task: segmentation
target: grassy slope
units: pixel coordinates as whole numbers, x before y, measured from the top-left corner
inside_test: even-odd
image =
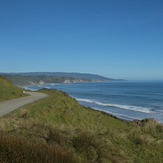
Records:
[[[86,108],[78,104],[76,100],[73,99],[63,92],[55,90],[47,90],[45,89],[40,91],[49,94],[49,97],[27,105],[0,119],[1,136],[0,148],[2,152],[3,158],[7,152],[2,149],[10,149],[11,157],[17,160],[21,160],[19,152],[27,151],[28,155],[24,156],[24,158],[26,157],[27,162],[36,162],[41,159],[44,163],[47,158],[52,160],[48,162],[57,162],[57,158],[61,162],[80,162],[113,162],[117,163],[130,162],[152,163],[156,162],[159,163],[163,162],[163,126],[159,124],[154,120],[149,120],[130,122],[124,122],[106,114],[98,111],[95,111],[90,108]],[[21,144],[21,142],[26,142],[20,147],[15,147],[15,144]],[[41,145],[39,149],[45,148],[47,150],[37,150],[37,144]],[[17,152],[13,155],[14,147],[17,148]],[[24,146],[24,144],[31,144],[28,146]],[[48,153],[53,153],[49,157]],[[44,152],[43,156],[40,154]],[[32,155],[37,156],[36,158]],[[33,161],[28,160],[33,159]]]
[[[4,78],[5,77],[0,76],[0,101],[11,99],[19,97],[21,97],[26,96],[23,94],[23,90],[15,86],[9,81]]]

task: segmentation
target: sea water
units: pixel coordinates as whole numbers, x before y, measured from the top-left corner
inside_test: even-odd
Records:
[[[61,90],[67,92],[70,96],[74,98],[81,104],[88,107],[91,107],[97,110],[103,111],[107,113],[111,114],[121,119],[128,120],[140,119],[139,120],[146,118],[155,118],[159,122],[163,123],[163,82],[145,82],[123,81],[115,81],[113,82],[92,82],[87,83],[53,84],[49,84],[43,85],[31,86],[25,87],[29,89],[36,90],[43,88],[54,89]]]

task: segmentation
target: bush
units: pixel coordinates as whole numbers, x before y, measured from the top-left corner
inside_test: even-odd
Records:
[[[37,144],[36,143],[27,141],[25,138],[21,137],[12,137],[14,136],[7,134],[9,133],[2,133],[1,131],[0,138],[0,162],[5,163],[12,163],[10,162],[19,163],[64,163],[75,163],[80,162],[73,154],[66,151],[62,148],[57,146],[49,146],[41,143]]]
[[[81,132],[83,133],[80,133],[74,138],[72,142],[73,142],[73,145],[77,152],[83,156],[87,157],[85,158],[91,161],[100,161],[101,157],[102,159],[102,154],[103,152],[101,146],[101,145],[94,136],[87,132],[87,133],[85,132]]]

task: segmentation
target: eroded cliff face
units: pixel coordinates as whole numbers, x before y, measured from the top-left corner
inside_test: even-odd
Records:
[[[88,82],[96,82],[94,81],[89,80],[77,79],[68,79],[58,82],[55,81],[51,82],[41,80],[37,82],[30,81],[26,81],[26,84],[25,85],[41,85],[53,83],[75,83]],[[19,85],[22,86],[23,86],[23,85]]]
[[[74,83],[87,82],[91,82],[91,80],[76,79],[71,80],[67,79],[69,80],[66,80],[62,83]]]

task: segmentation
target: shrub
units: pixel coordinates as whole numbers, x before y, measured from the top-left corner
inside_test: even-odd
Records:
[[[36,143],[27,141],[25,138],[21,137],[12,137],[14,136],[7,134],[9,133],[2,133],[1,131],[0,138],[0,162],[5,163],[12,163],[10,162],[19,163],[55,163],[75,163],[80,162],[73,154],[66,151],[62,148],[57,146],[49,146],[41,143],[37,144]]]
[[[91,161],[100,161],[102,157],[103,153],[101,145],[101,143],[97,141],[97,140],[94,136],[87,132],[83,132],[79,133],[75,138],[74,136],[72,143],[73,141],[73,145],[76,150],[79,154],[83,156],[87,159]]]

